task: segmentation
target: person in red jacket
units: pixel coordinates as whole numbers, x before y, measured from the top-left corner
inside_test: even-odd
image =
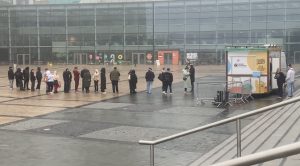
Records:
[[[75,84],[75,92],[78,92],[78,88],[79,84],[80,74],[78,70],[78,67],[74,67],[73,72]]]

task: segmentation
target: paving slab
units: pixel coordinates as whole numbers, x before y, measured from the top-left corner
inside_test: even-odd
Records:
[[[116,108],[125,107],[133,105],[134,104],[126,103],[114,103],[104,102],[100,102],[98,103],[92,104],[85,106],[81,107],[84,108],[90,108],[105,109],[112,109]]]
[[[0,125],[13,122],[21,120],[25,119],[23,118],[15,117],[1,116],[0,117]]]
[[[41,115],[43,115],[54,112],[59,111],[64,109],[65,108],[53,107],[45,107],[33,106],[9,105],[0,105],[0,117],[1,115],[10,116],[29,117],[33,117]]]
[[[135,142],[133,143],[139,142],[137,141],[141,139],[148,140],[153,140],[161,138],[170,135],[180,132],[180,130],[163,129],[155,128],[136,127],[130,126],[118,126],[120,127],[108,128],[110,129],[101,130],[90,133],[83,135],[79,136],[82,137],[86,138],[103,139],[120,141]]]
[[[16,123],[2,127],[0,129],[12,130],[16,130],[21,131],[35,129],[43,127],[45,127],[61,123],[66,123],[67,121],[58,120],[44,119],[33,119],[29,120]]]

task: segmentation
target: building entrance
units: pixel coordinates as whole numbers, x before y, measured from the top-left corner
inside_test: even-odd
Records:
[[[164,64],[170,65],[171,63],[172,65],[172,53],[164,53]]]
[[[30,65],[31,63],[31,58],[30,54],[16,54],[16,60],[18,65]]]
[[[146,64],[146,54],[144,53],[132,53],[132,64]]]
[[[73,64],[81,65],[84,64],[88,64],[88,54],[86,53],[74,53],[73,56]]]

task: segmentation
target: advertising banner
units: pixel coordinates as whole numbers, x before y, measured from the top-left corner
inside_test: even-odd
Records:
[[[236,50],[232,50],[228,51],[228,61],[227,66],[229,75],[252,75],[254,71],[255,72],[260,72],[262,76],[263,75],[266,75],[268,72],[268,54],[267,49],[250,50],[246,49],[238,49]]]

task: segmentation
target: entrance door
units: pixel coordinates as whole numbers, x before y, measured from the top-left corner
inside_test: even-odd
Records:
[[[77,64],[80,65],[84,64],[88,64],[88,55],[85,53],[74,53],[73,56],[73,64]]]
[[[132,64],[146,64],[146,57],[145,53],[132,53]]]
[[[168,65],[172,64],[172,53],[164,53],[164,64],[170,64]]]
[[[20,65],[30,65],[31,63],[30,54],[17,54],[16,56],[17,64]]]

